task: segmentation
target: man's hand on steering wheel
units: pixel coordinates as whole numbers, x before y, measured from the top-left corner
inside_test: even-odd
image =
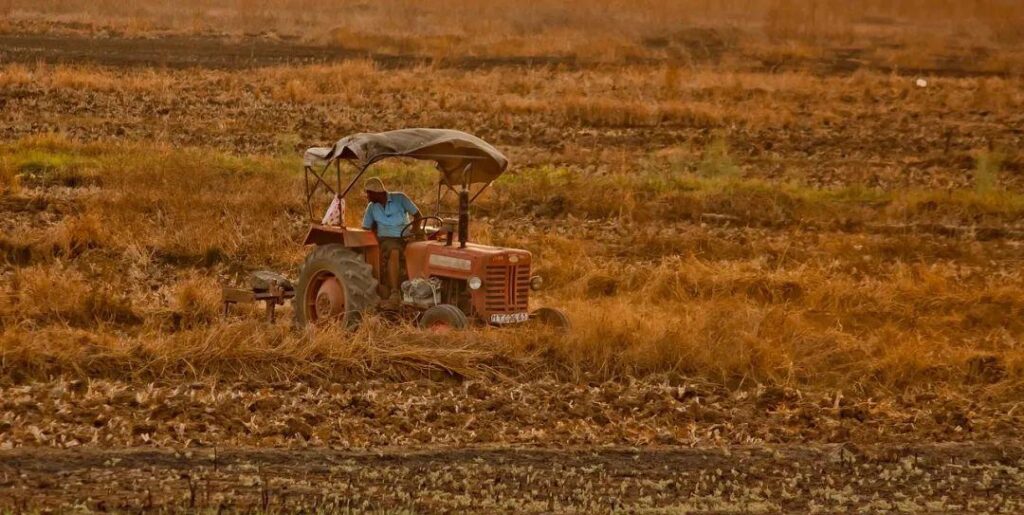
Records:
[[[415,237],[415,239],[422,240],[426,235],[426,230],[428,226],[427,222],[431,220],[437,221],[438,228],[443,225],[443,221],[441,218],[434,216],[418,216],[414,218],[415,219],[404,227],[401,232],[401,237],[407,239],[411,237]]]

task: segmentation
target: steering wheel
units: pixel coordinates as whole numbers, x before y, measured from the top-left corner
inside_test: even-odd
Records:
[[[427,221],[432,220],[437,221],[437,226],[433,233],[436,233],[444,225],[444,221],[440,218],[436,216],[425,216],[411,222],[404,226],[400,234],[403,239],[407,239],[417,233],[425,234],[428,228]],[[411,232],[410,229],[414,229]]]

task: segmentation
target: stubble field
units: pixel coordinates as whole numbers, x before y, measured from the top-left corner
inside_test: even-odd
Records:
[[[93,509],[410,510],[598,511],[603,510],[1020,509],[1020,402],[1024,372],[1024,153],[1024,38],[1019,7],[995,1],[930,9],[906,3],[851,3],[727,2],[681,8],[652,1],[609,23],[602,14],[624,12],[618,3],[536,5],[523,1],[483,12],[464,2],[344,4],[349,17],[311,1],[323,16],[303,17],[296,1],[265,7],[178,2],[0,3],[0,217],[0,511],[83,506]],[[219,288],[261,268],[296,276],[308,220],[302,199],[301,150],[351,134],[417,126],[457,128],[479,135],[509,155],[513,167],[475,207],[474,240],[530,249],[547,286],[536,302],[565,309],[576,327],[568,336],[540,330],[473,330],[452,338],[372,319],[355,333],[292,331],[288,306],[272,327],[253,309],[220,316]],[[435,177],[422,163],[396,163],[380,168],[389,185],[427,204]],[[114,478],[126,486],[108,492],[97,486]]]

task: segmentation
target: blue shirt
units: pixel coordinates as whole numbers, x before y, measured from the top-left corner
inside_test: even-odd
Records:
[[[366,209],[362,224],[365,229],[372,229],[375,224],[378,237],[401,237],[401,230],[409,223],[408,215],[418,212],[417,206],[402,192],[389,192],[387,202],[384,206],[375,202],[370,202]]]

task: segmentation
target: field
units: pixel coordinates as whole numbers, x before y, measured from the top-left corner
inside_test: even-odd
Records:
[[[182,509],[268,511],[834,511],[841,510],[1020,511],[1024,496],[1020,431],[1024,419],[1024,8],[1011,1],[929,2],[734,0],[721,2],[515,1],[492,5],[460,0],[333,2],[322,1],[0,1],[0,511]],[[575,328],[567,335],[541,329],[479,329],[441,336],[371,316],[358,330],[294,331],[290,305],[271,326],[256,307],[221,316],[220,286],[244,283],[251,270],[274,269],[294,278],[307,249],[299,245],[309,223],[303,199],[301,152],[349,134],[404,127],[451,127],[479,135],[508,154],[513,166],[474,206],[473,240],[529,249],[546,284],[535,303],[565,308]],[[390,186],[428,206],[437,173],[424,163],[394,162],[377,168]]]

